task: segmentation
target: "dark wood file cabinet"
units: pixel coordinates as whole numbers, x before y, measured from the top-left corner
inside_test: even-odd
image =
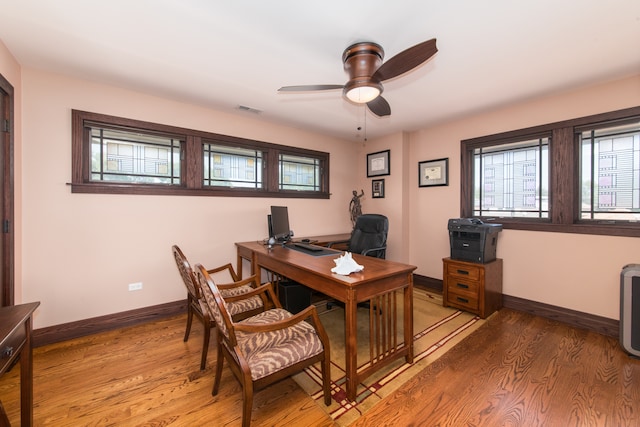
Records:
[[[457,308],[477,314],[480,318],[485,318],[502,307],[502,259],[496,259],[490,262],[482,264],[445,258],[443,262],[443,305]]]

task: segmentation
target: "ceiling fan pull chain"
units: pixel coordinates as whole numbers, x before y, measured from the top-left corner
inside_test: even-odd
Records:
[[[366,108],[363,108],[364,116],[364,140],[366,143],[367,139],[367,112]]]

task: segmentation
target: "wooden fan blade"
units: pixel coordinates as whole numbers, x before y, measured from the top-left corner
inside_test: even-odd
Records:
[[[384,81],[398,76],[416,67],[431,58],[438,50],[436,46],[436,39],[434,38],[411,47],[396,55],[381,65],[379,69],[374,73],[373,78],[378,81]]]
[[[382,96],[378,96],[378,97],[371,101],[367,103],[367,107],[375,114],[380,117],[389,116],[391,113],[390,105]]]
[[[280,92],[284,92],[313,91],[328,90],[343,89],[344,85],[302,85],[298,86],[288,86],[282,87],[277,90]]]

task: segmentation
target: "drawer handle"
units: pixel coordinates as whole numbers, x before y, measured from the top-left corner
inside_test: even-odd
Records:
[[[6,346],[2,351],[2,357],[7,358],[11,357],[13,355],[14,351],[13,347],[9,346]]]
[[[461,283],[457,283],[458,288],[469,289],[469,285]]]
[[[469,303],[469,300],[465,298],[459,297],[457,297],[457,300],[460,302],[465,303]]]
[[[469,275],[469,272],[465,270],[462,270],[458,269],[457,272],[459,274]]]

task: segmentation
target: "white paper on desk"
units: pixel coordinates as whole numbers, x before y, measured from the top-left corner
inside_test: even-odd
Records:
[[[364,266],[358,264],[354,261],[350,252],[345,252],[345,254],[341,256],[334,260],[336,266],[330,270],[334,273],[342,275],[348,275],[353,272],[358,272],[363,270]]]

